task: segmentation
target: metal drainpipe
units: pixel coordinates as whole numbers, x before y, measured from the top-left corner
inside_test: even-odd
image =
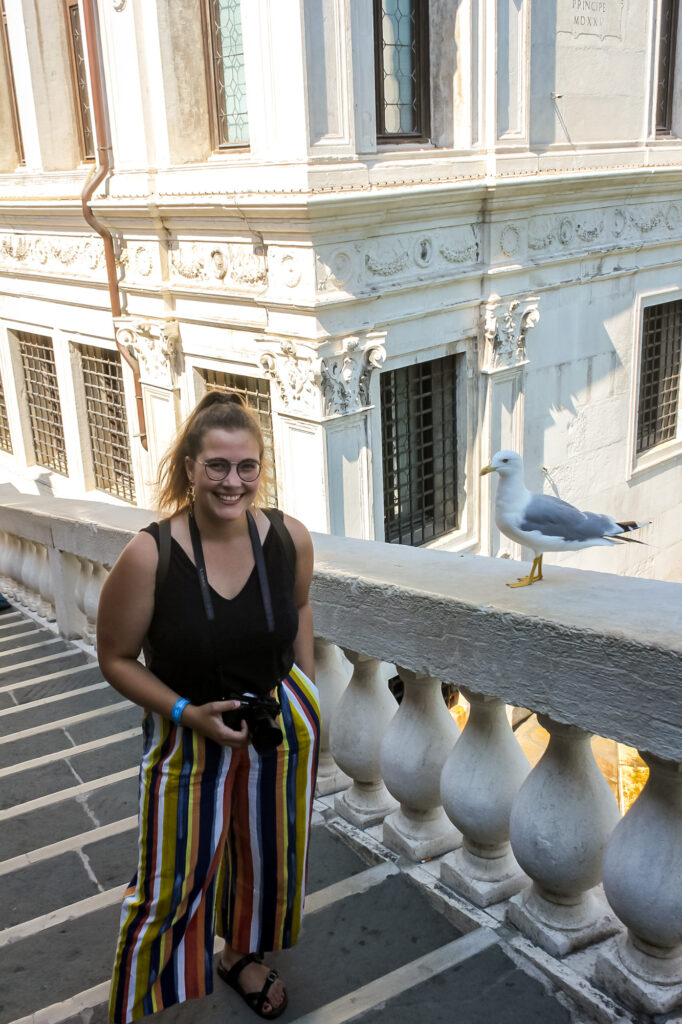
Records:
[[[96,0],[82,0],[88,65],[92,93],[94,125],[97,144],[98,167],[86,182],[81,195],[81,199],[84,218],[94,231],[100,235],[103,241],[111,309],[114,320],[121,316],[121,303],[113,241],[110,232],[97,221],[89,204],[96,189],[112,171],[112,149],[104,106],[104,82],[100,58],[99,35],[97,27]],[[148,450],[145,416],[138,364],[118,341],[114,323],[114,338],[120,354],[133,371],[140,442],[144,449]]]

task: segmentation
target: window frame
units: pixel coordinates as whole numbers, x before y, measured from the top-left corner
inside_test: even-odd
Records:
[[[80,8],[79,0],[63,0],[71,76],[72,91],[81,158],[81,163],[94,163],[96,159],[96,141],[92,105],[92,101],[86,55],[86,46]],[[74,8],[78,11],[78,21],[83,43],[83,58],[86,70],[86,79],[88,100],[87,111],[90,122],[90,135],[92,139],[92,155],[87,152],[85,125],[83,117],[83,104],[81,100],[81,92],[78,85],[79,78],[77,57],[73,35],[71,13]]]
[[[638,296],[634,312],[633,350],[630,410],[629,443],[628,461],[626,479],[630,480],[639,473],[647,472],[653,467],[682,456],[682,376],[678,394],[676,433],[675,437],[661,442],[642,452],[637,452],[639,409],[640,383],[642,368],[642,350],[645,310],[652,307],[682,300],[682,288],[675,286],[645,293]]]
[[[675,75],[678,27],[679,23],[679,0],[660,0],[659,12],[657,56],[655,86],[654,121],[654,130],[657,138],[667,138],[673,134],[673,112]],[[663,41],[662,33],[664,21],[663,17],[665,6],[669,4],[670,18],[669,31],[665,55],[667,60],[667,71],[665,80],[662,84],[660,72],[663,49]],[[663,120],[659,123],[659,108],[663,104],[665,108]]]
[[[55,340],[52,334],[40,334],[22,327],[10,329],[18,358],[15,370],[15,376],[18,386],[17,390],[21,396],[22,414],[25,426],[26,466],[34,466],[38,469],[70,479],[72,474],[69,462],[66,430],[64,421],[62,395],[60,387],[57,352],[55,346]],[[36,414],[44,409],[31,404],[31,388],[27,376],[22,344],[38,344],[50,349],[52,356],[54,383],[54,394],[49,393],[47,399],[56,407],[58,419],[52,414],[50,439],[45,440],[45,433],[40,426],[40,417]],[[49,450],[51,446],[57,452],[56,465],[43,458],[44,450]]]
[[[383,0],[373,0],[374,52],[374,70],[377,144],[395,144],[430,143],[431,123],[430,52],[429,31],[429,0],[409,0],[415,7],[416,56],[417,65],[415,74],[417,129],[413,132],[387,133],[385,125],[383,43],[382,22],[383,18]]]
[[[380,443],[379,463],[381,468],[382,521],[381,539],[388,543],[407,544],[411,546],[430,547],[447,545],[455,536],[464,534],[466,517],[461,494],[461,480],[463,469],[462,448],[464,417],[461,405],[463,398],[462,377],[466,360],[463,352],[447,351],[416,361],[410,361],[402,365],[383,367],[378,380]],[[450,366],[443,366],[443,371],[451,374],[452,390],[449,400],[452,407],[452,450],[446,453],[444,435],[436,429],[431,442],[431,461],[450,459],[437,476],[433,474],[433,493],[443,492],[438,508],[434,507],[433,521],[445,520],[443,527],[431,536],[424,536],[426,521],[423,506],[421,512],[422,540],[414,541],[420,526],[415,526],[416,510],[410,521],[402,525],[399,521],[393,537],[389,534],[389,512],[386,501],[387,481],[385,449],[387,445],[384,384],[390,374],[415,372],[429,364],[443,363],[447,360]],[[448,513],[444,507],[448,500],[454,505],[454,523],[447,525]],[[414,450],[415,438],[408,432],[409,451]],[[422,425],[417,428],[424,430],[423,420],[418,416],[413,421]],[[449,472],[452,478],[450,491],[445,478]],[[410,402],[418,397],[410,392]],[[441,393],[441,412],[445,399]],[[406,541],[401,538],[408,533],[410,538]],[[435,447],[440,442],[440,453]],[[408,477],[414,475],[408,468]]]
[[[4,50],[6,65],[6,71],[9,82],[9,101],[15,146],[18,158],[18,166],[25,166],[25,155],[17,102],[16,89],[7,25],[7,19],[5,7],[5,0],[0,0],[0,45]]]
[[[250,125],[249,129],[249,142],[221,142],[219,126],[218,84],[216,74],[217,49],[212,14],[210,8],[213,0],[201,0],[200,5],[202,28],[202,34],[204,42],[204,66],[209,112],[211,147],[212,151],[217,153],[236,152],[248,152],[250,148]],[[248,117],[248,94],[247,96],[247,119]],[[246,55],[243,61],[246,67]],[[239,1],[241,16],[241,0]]]

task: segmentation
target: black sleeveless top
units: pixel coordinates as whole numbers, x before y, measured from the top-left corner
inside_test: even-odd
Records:
[[[270,585],[275,625],[274,634],[269,633],[255,564],[242,590],[232,599],[226,599],[210,587],[216,622],[211,626],[206,618],[196,567],[177,540],[171,538],[170,562],[165,580],[157,597],[147,639],[151,650],[150,671],[180,695],[197,705],[226,697],[225,687],[236,693],[268,694],[294,663],[293,645],[298,629],[298,613],[294,599],[295,568],[276,529],[271,524],[263,544],[263,555]],[[159,544],[159,524],[155,522],[144,528]],[[216,646],[221,660],[224,686],[217,677]]]

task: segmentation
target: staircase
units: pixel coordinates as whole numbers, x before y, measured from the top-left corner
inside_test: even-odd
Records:
[[[136,862],[137,771],[141,745],[139,709],[121,698],[103,679],[90,655],[12,608],[0,616],[0,996],[0,1024],[103,1024],[122,895]],[[481,913],[481,927],[458,931],[457,901],[438,883],[434,865],[407,865],[380,844],[380,829],[361,832],[334,815],[333,796],[316,799],[305,922],[300,942],[293,950],[267,958],[282,972],[289,992],[289,1008],[282,1020],[298,1024],[335,1024],[356,1019],[371,1024],[454,1024],[580,1024],[588,1018],[541,976],[531,977],[510,958],[504,925]],[[168,1009],[163,1020],[187,1023],[254,1022],[256,1016],[217,977],[215,992],[207,998]]]

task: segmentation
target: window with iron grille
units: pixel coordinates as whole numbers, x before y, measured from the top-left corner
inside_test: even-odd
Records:
[[[81,149],[82,160],[95,160],[95,141],[93,133],[89,91],[82,29],[78,4],[78,0],[65,0],[68,23],[74,88]]]
[[[385,538],[386,542],[422,545],[453,530],[458,526],[457,494],[456,356],[448,357],[382,373],[380,377]]]
[[[50,338],[17,331],[20,350],[32,436],[35,460],[37,464],[66,475],[68,471],[61,410],[53,347]]]
[[[21,165],[25,162],[24,151],[16,98],[16,94],[11,55],[7,30],[5,6],[4,0],[0,0],[0,49],[4,50],[6,70],[9,81],[9,99],[15,147]]]
[[[0,449],[1,449],[11,454],[13,451],[10,431],[3,385],[2,379],[0,376]]]
[[[415,141],[428,139],[430,130],[429,31],[428,17],[430,0],[374,0],[375,64],[377,135],[379,141]]]
[[[680,387],[680,371],[682,344],[682,299],[645,308],[643,314],[637,430],[637,454],[641,453],[676,437]]]
[[[202,8],[207,46],[207,60],[209,67],[209,100],[212,111],[214,146],[218,149],[249,145],[249,130],[246,89],[244,51],[242,31],[241,0],[205,0]]]
[[[675,54],[677,38],[677,26],[679,7],[679,0],[661,0],[661,19],[658,40],[658,64],[656,86],[656,135],[671,135],[673,120],[673,98],[675,75]]]
[[[277,507],[277,493],[271,400],[269,382],[263,379],[206,369],[200,371],[206,386],[206,390],[233,391],[240,394],[249,408],[257,413],[263,437],[265,456],[270,469],[263,494],[263,499],[266,506]]]
[[[123,387],[123,378],[120,359],[117,353],[91,346],[79,345],[86,403],[86,412],[91,444],[92,460],[96,487],[131,503],[135,503],[135,490]]]

